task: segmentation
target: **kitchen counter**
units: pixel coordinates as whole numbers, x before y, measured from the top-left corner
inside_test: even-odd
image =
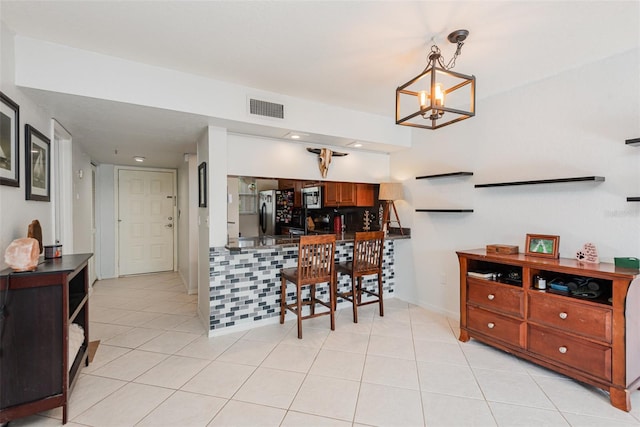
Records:
[[[296,266],[300,237],[286,235],[236,239],[230,240],[226,246],[210,248],[209,265],[209,299],[210,303],[209,336],[215,336],[253,328],[267,324],[278,323],[280,310],[280,269]],[[391,234],[385,240],[383,255],[383,290],[385,298],[393,297],[396,285],[395,272],[395,247],[410,236]],[[335,255],[335,262],[343,262],[351,260],[353,253],[354,232],[338,236]],[[337,289],[347,293],[351,288],[351,281],[349,275],[338,275]],[[328,284],[321,284],[316,289],[317,295],[323,299],[328,299]],[[376,275],[364,277],[365,286],[372,287],[377,286]],[[351,306],[348,301],[338,299],[338,308]],[[365,300],[371,297],[363,296]]]
[[[280,235],[274,236],[249,237],[245,238],[236,238],[230,239],[225,248],[231,251],[240,251],[244,249],[262,249],[280,247],[290,247],[298,245],[300,236]],[[339,243],[353,242],[355,235],[354,233],[345,233],[336,236],[336,241]],[[390,234],[384,239],[387,240],[410,239],[410,235]]]

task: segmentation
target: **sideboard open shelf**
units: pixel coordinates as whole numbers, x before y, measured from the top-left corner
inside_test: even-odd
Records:
[[[3,321],[3,331],[0,342],[0,424],[47,410],[62,406],[62,423],[66,424],[69,395],[75,384],[81,367],[88,364],[89,328],[89,292],[88,261],[92,254],[64,255],[60,258],[47,259],[39,264],[36,271],[15,273],[8,269],[0,271],[0,294],[9,314]],[[76,354],[69,357],[69,328],[73,324],[80,326],[83,331],[82,343]]]
[[[587,176],[583,177],[557,178],[553,179],[533,180],[520,181],[508,182],[488,183],[484,184],[476,184],[475,188],[501,187],[508,186],[530,185],[549,184],[563,183],[576,182],[604,182],[605,178],[601,176]]]
[[[460,341],[465,342],[472,338],[580,381],[608,391],[612,406],[625,411],[631,411],[630,394],[640,383],[640,270],[617,267],[612,263],[589,264],[572,259],[552,259],[516,254],[511,255],[489,254],[483,249],[457,252],[460,268]],[[595,281],[601,293],[593,298],[586,298],[568,293],[556,293],[548,287],[544,290],[535,289],[534,285],[537,275],[552,280]],[[513,278],[513,283],[506,283],[504,278]],[[489,280],[487,275],[499,280]],[[493,270],[496,275],[485,273]]]

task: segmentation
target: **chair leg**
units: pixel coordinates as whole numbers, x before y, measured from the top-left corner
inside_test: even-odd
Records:
[[[329,285],[329,296],[330,300],[329,304],[330,308],[330,319],[331,331],[335,330],[335,309],[336,299],[335,280],[332,280]]]
[[[360,305],[361,305],[362,301],[362,280],[363,282],[362,276],[358,276],[357,285],[357,304]]]
[[[301,293],[301,289],[300,285],[297,285],[296,306],[297,304],[297,318],[298,338],[302,340],[302,306]]]
[[[354,323],[358,323],[358,318],[357,309],[358,305],[357,300],[357,280],[356,278],[352,276],[351,278],[352,286],[352,295],[351,295],[353,310],[353,319]]]
[[[381,273],[377,273],[378,279],[378,292],[379,304],[380,316],[382,317],[384,316],[383,295],[383,288],[382,277]]]
[[[280,324],[283,324],[284,322],[286,311],[286,280],[283,275],[281,278],[281,300],[280,307],[281,311],[280,316]]]
[[[332,288],[334,293],[333,298],[333,305],[334,312],[337,308],[337,299],[338,295],[337,294],[338,280],[338,276],[337,271],[334,271],[334,279]]]
[[[315,313],[316,298],[315,297],[316,285],[311,283],[310,288],[310,315],[314,315]]]

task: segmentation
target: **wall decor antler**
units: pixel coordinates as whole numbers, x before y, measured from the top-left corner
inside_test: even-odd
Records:
[[[348,155],[350,153],[337,152],[329,149],[323,148],[321,149],[307,148],[307,151],[318,155],[319,167],[321,174],[322,178],[326,178],[329,166],[333,157],[340,157]]]

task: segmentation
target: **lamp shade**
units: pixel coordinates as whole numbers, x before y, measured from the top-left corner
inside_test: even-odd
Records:
[[[393,182],[380,183],[379,196],[379,200],[392,200],[390,201],[398,200],[402,200],[404,196],[403,193],[403,188],[401,183]]]

